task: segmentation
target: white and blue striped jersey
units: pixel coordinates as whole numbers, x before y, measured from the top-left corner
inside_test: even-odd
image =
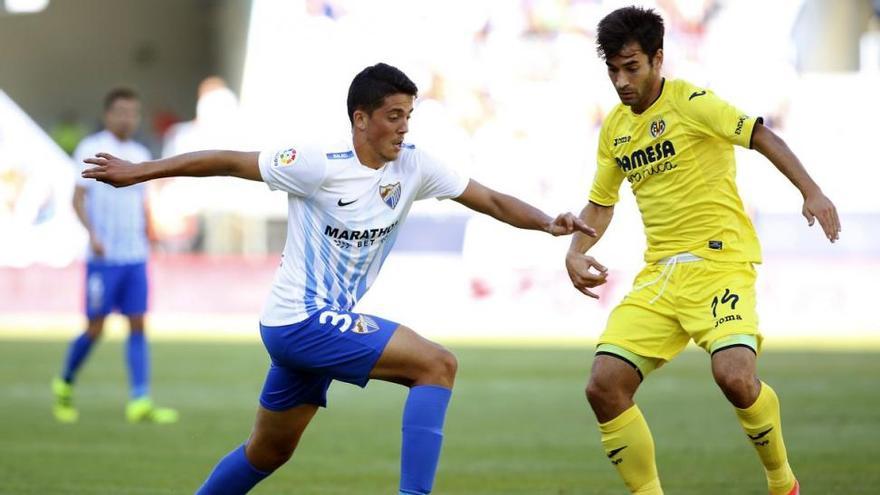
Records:
[[[443,199],[457,197],[465,191],[468,181],[422,151],[405,144],[397,159],[375,170],[361,164],[350,143],[335,148],[293,147],[260,153],[259,164],[262,178],[272,190],[282,190],[288,192],[288,219],[287,238],[280,265],[261,319],[262,325],[279,326],[302,321],[319,309],[327,307],[350,311],[372,284],[391,249],[413,201],[431,198]]]
[[[79,172],[92,165],[83,164],[83,159],[94,156],[97,152],[105,152],[133,163],[150,160],[151,156],[146,147],[133,140],[121,141],[109,131],[105,130],[82,139],[73,155],[78,172],[76,186],[86,189],[85,202],[86,213],[95,232],[105,249],[105,256],[96,259],[90,247],[87,256],[89,260],[97,260],[111,264],[123,264],[144,262],[148,255],[148,241],[146,231],[145,186],[141,184],[123,188],[118,188],[90,179],[82,179]]]

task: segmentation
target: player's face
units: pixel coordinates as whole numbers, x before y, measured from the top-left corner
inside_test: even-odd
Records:
[[[606,60],[608,74],[622,103],[631,107],[634,112],[641,113],[651,104],[658,95],[661,77],[660,72],[663,55],[661,48],[650,61],[638,42],[628,42],[617,55]]]
[[[401,151],[404,137],[408,130],[408,123],[412,113],[414,104],[414,96],[399,93],[387,96],[384,100],[383,105],[375,110],[369,115],[364,114],[361,122],[355,123],[361,125],[372,153],[384,163],[395,160]]]
[[[105,128],[111,132],[119,138],[123,140],[129,139],[135,132],[139,125],[141,117],[141,107],[140,102],[136,99],[120,98],[115,100],[105,112],[104,117]]]

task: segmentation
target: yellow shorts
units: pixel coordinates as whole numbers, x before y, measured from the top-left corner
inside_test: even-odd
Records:
[[[762,339],[758,327],[755,294],[756,271],[750,262],[722,262],[707,260],[685,253],[647,266],[636,276],[633,289],[611,313],[605,330],[599,340],[598,353],[607,353],[644,359],[634,365],[645,375],[655,368],[670,360],[683,350],[691,339],[708,353],[733,345],[746,345],[759,353]]]

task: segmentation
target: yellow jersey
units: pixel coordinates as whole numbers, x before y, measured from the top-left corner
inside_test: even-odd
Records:
[[[745,211],[736,186],[734,146],[750,147],[753,128],[763,119],[748,116],[710,91],[680,80],[663,80],[660,97],[641,114],[636,114],[627,106],[619,103],[605,119],[600,133],[596,173],[589,200],[603,206],[612,206],[618,201],[620,185],[625,178],[630,183],[642,217],[647,239],[645,261],[651,263],[671,255],[688,252],[709,260],[761,262],[760,247],[755,230]]]

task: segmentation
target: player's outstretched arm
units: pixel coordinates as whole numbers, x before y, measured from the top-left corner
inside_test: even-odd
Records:
[[[262,181],[258,163],[259,152],[217,151],[200,151],[173,156],[163,159],[132,164],[107,153],[99,153],[94,157],[88,158],[83,161],[94,166],[81,172],[83,177],[97,180],[118,187],[124,187],[158,178],[180,176],[202,177],[207,176],[232,176],[257,181]]]
[[[607,269],[592,257],[585,254],[603,235],[613,217],[614,206],[604,206],[589,202],[580,213],[581,220],[595,228],[596,236],[585,236],[578,233],[574,233],[565,261],[567,272],[574,287],[587,296],[598,299],[599,296],[590,290],[605,283],[607,278]]]
[[[554,236],[567,235],[577,232],[590,236],[595,236],[596,232],[579,218],[570,212],[561,214],[553,218],[529,204],[514,197],[498,192],[487,187],[474,180],[470,180],[464,192],[454,200],[473,210],[486,214],[496,219],[518,228],[544,231]]]
[[[835,206],[825,195],[809,175],[805,168],[783,140],[770,129],[761,124],[755,124],[752,136],[752,148],[758,151],[771,161],[777,169],[793,183],[801,193],[804,199],[802,213],[811,227],[817,218],[819,223],[828,239],[833,243],[838,239],[841,228],[839,217]]]

